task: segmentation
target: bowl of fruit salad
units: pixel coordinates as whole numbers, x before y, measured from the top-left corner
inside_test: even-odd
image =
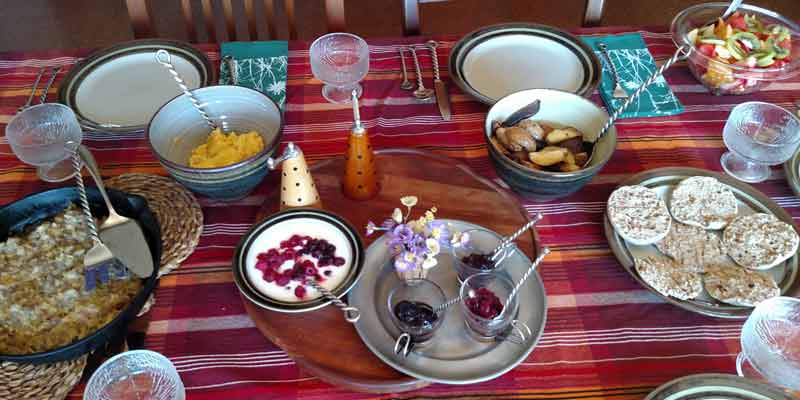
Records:
[[[273,215],[255,225],[241,240],[236,250],[233,261],[234,282],[244,297],[265,309],[283,312],[304,312],[318,309],[330,303],[307,280],[312,279],[338,297],[344,296],[357,282],[363,263],[363,245],[355,229],[341,217],[323,210],[306,208],[293,208]]]
[[[674,42],[679,46],[691,47],[687,61],[690,71],[707,88],[715,95],[735,95],[752,93],[761,89],[773,81],[790,78],[800,72],[800,25],[774,12],[755,6],[744,4],[734,13],[725,19],[720,18],[729,3],[717,2],[694,5],[680,12],[672,21],[671,30]]]

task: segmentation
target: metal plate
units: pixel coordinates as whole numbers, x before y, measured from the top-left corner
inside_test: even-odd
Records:
[[[589,97],[598,86],[602,70],[598,59],[590,47],[574,35],[550,26],[530,23],[510,23],[484,27],[469,33],[459,40],[451,51],[449,61],[450,76],[460,89],[485,104],[492,105],[502,97],[521,90],[542,88],[557,89]]]
[[[662,385],[648,395],[644,400],[792,400],[791,396],[773,387],[734,375],[722,374],[697,374],[676,379]]]
[[[800,148],[794,154],[788,161],[784,163],[784,170],[787,181],[792,190],[796,196],[800,196]]]
[[[534,335],[523,345],[517,345],[509,342],[481,343],[472,338],[467,331],[459,304],[449,308],[439,329],[429,343],[417,348],[405,359],[393,353],[394,343],[400,332],[391,321],[387,301],[389,290],[400,281],[395,274],[384,236],[376,240],[367,250],[363,275],[359,282],[349,295],[349,304],[361,309],[361,318],[355,326],[364,343],[383,361],[399,371],[419,379],[448,384],[469,384],[490,380],[507,372],[524,360],[532,351],[542,334],[546,318],[546,297],[540,275],[533,273],[519,293],[520,303],[518,318],[530,327]],[[451,255],[443,254],[439,259],[439,263],[427,276],[442,288],[449,299],[458,296],[459,284]],[[532,263],[522,252],[517,252],[503,271],[513,281],[517,281]],[[466,222],[454,220],[443,220],[453,224],[458,231],[482,227]]]
[[[158,109],[181,92],[169,72],[154,60],[155,52],[161,48],[170,52],[173,64],[191,89],[208,86],[213,81],[214,71],[210,62],[204,53],[184,42],[160,39],[146,39],[122,43],[93,53],[71,69],[60,85],[58,94],[59,102],[72,108],[84,130],[119,134],[143,131]]]
[[[683,179],[694,176],[710,176],[729,186],[739,202],[739,216],[758,212],[771,213],[784,222],[794,226],[791,216],[771,199],[755,189],[730,177],[715,172],[693,168],[668,167],[650,170],[633,176],[619,185],[640,185],[654,189],[669,205],[669,197],[673,188]],[[682,300],[663,295],[644,282],[639,276],[634,267],[633,257],[660,254],[654,245],[640,246],[630,244],[616,234],[606,214],[604,217],[605,233],[612,251],[623,267],[629,273],[643,286],[672,304],[696,313],[723,318],[746,319],[754,307],[735,306],[719,302],[710,297],[705,291],[695,300]],[[800,286],[798,279],[798,257],[796,253],[791,258],[775,267],[764,271],[774,278],[781,290],[782,295],[796,295]]]

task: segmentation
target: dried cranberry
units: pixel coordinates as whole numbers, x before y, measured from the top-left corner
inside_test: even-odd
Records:
[[[481,287],[475,291],[475,296],[467,299],[465,303],[471,312],[483,318],[490,319],[494,318],[502,312],[503,306],[499,299],[492,291],[485,287]]]
[[[296,252],[295,251],[291,249],[286,249],[282,254],[285,260],[290,260],[295,258],[296,254]]]
[[[283,240],[285,241],[281,241],[279,245],[282,249],[290,247],[290,244],[288,240]]]
[[[255,265],[255,268],[263,272],[264,271],[268,268],[268,264],[266,261],[262,260],[258,260]]]
[[[277,276],[275,280],[276,284],[279,286],[285,286],[292,280],[291,275],[282,274],[278,276]]]
[[[463,257],[461,261],[472,268],[482,270],[493,270],[495,267],[495,263],[491,259],[489,254],[474,253],[464,257]]]
[[[345,259],[341,257],[335,257],[333,260],[333,265],[337,266],[341,266],[345,264]]]
[[[305,266],[304,269],[305,276],[313,276],[317,274],[317,269],[313,266]]]
[[[304,298],[306,294],[306,290],[305,287],[301,286],[297,286],[294,291],[295,296],[302,299],[303,298]]]
[[[272,282],[276,280],[276,273],[272,270],[268,270],[264,272],[262,276],[265,281],[268,282]]]

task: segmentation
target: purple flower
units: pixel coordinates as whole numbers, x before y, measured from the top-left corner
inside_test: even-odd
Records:
[[[392,232],[392,236],[397,239],[404,243],[408,243],[412,241],[415,235],[412,229],[408,225],[404,224],[398,224]]]
[[[397,224],[395,221],[390,218],[387,218],[381,225],[381,227],[388,231],[391,231]]]
[[[407,272],[418,268],[420,259],[414,254],[409,252],[403,252],[395,257],[394,261],[394,265],[397,271],[402,272]]]
[[[445,246],[449,245],[452,236],[447,224],[441,221],[433,221],[428,223],[426,227],[426,233],[432,238],[436,239],[441,245]]]

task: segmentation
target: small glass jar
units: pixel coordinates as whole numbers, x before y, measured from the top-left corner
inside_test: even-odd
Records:
[[[498,338],[507,338],[510,330],[520,335],[523,342],[527,337],[518,326],[523,324],[515,320],[519,307],[518,296],[508,299],[514,286],[510,279],[502,274],[484,272],[469,276],[462,284],[460,291],[461,307],[469,333],[480,341],[494,341]],[[530,331],[526,325],[523,329]],[[488,309],[491,315],[487,314]]]
[[[424,279],[401,281],[390,291],[387,301],[388,310],[392,320],[398,329],[402,332],[395,343],[395,352],[404,356],[414,347],[426,344],[433,336],[435,332],[442,324],[446,313],[436,313],[432,310],[446,302],[445,292],[434,282]]]
[[[463,282],[468,277],[475,274],[483,272],[495,272],[501,270],[505,264],[503,261],[519,249],[513,244],[509,245],[494,261],[490,260],[492,252],[502,243],[503,238],[495,232],[483,229],[473,229],[462,232],[469,238],[466,244],[462,246],[452,246],[452,253],[454,260],[453,264],[458,276],[459,282]]]

